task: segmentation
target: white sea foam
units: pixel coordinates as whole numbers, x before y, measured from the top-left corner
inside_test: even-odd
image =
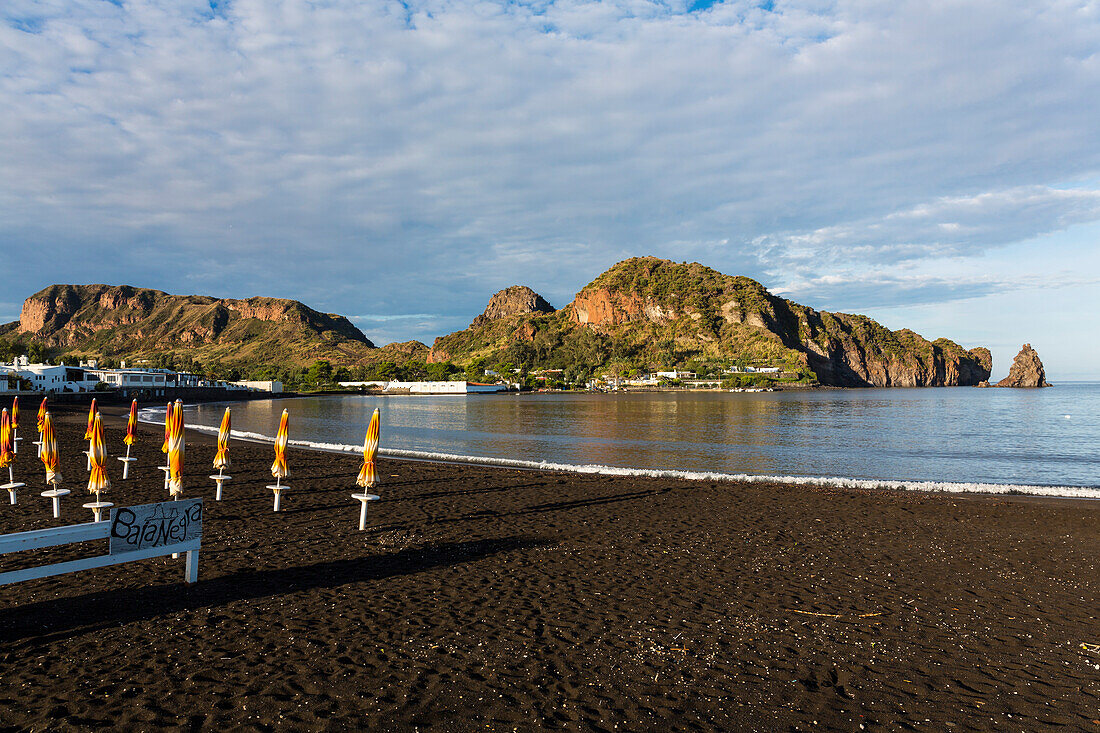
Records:
[[[955,493],[1020,494],[1039,496],[1100,499],[1100,488],[964,482],[908,481],[833,477],[739,474],[662,469],[627,468],[594,464],[572,464],[452,454],[437,452],[380,448],[378,453],[388,457],[533,470],[542,470],[601,475],[680,479],[698,481],[750,483],[774,483],[860,489],[881,489]],[[289,445],[328,452],[355,454],[362,453],[361,445],[292,440]],[[258,433],[232,430],[231,437],[256,442],[274,443],[274,437]],[[163,409],[149,409],[139,412],[139,421],[163,425]],[[189,429],[218,434],[218,427],[188,425]]]

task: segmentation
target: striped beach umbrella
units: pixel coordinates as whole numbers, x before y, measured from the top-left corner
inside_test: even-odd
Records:
[[[0,468],[10,467],[14,461],[14,443],[9,412],[6,407],[0,413]]]
[[[135,443],[136,439],[135,433],[137,421],[137,401],[135,398],[131,405],[126,428],[126,434],[123,441],[126,446],[131,446]]]
[[[42,436],[44,428],[44,419],[47,412],[47,397],[44,396],[37,413],[36,428],[40,439],[37,441],[38,455],[41,458]]]
[[[172,413],[170,428],[168,457],[169,475],[169,491],[174,497],[178,497],[183,492],[182,473],[185,450],[183,415],[183,405],[178,399]]]
[[[98,412],[97,401],[94,397],[90,406],[86,431],[84,438],[86,440],[90,440],[92,436],[93,425],[95,416]]]
[[[369,424],[363,448],[363,463],[356,481],[357,485],[364,488],[372,488],[377,480],[375,465],[375,460],[380,438],[380,411],[376,407]]]
[[[231,430],[231,410],[227,407],[224,413],[219,430],[216,454],[213,461],[213,467],[221,473],[226,469],[230,467],[229,445]]]
[[[169,450],[169,441],[171,426],[171,421],[174,405],[171,401],[167,405],[165,416],[165,424],[164,439],[161,450],[162,452],[167,454]]]
[[[19,415],[19,411],[18,396],[15,396],[12,403],[11,424],[13,447],[13,451],[18,449],[15,442],[19,425],[18,421]]]
[[[275,460],[272,465],[271,470],[272,475],[277,479],[277,486],[283,478],[286,478],[289,474],[286,457],[286,451],[288,443],[288,412],[285,408],[282,413],[274,447],[275,453]]]
[[[89,448],[90,453],[91,469],[88,485],[88,491],[97,495],[97,500],[100,493],[110,488],[110,482],[106,470],[107,451],[105,437],[100,416],[97,412],[94,418]]]
[[[44,416],[43,423],[42,444],[42,452],[41,459],[44,465],[46,474],[46,482],[56,488],[60,483],[62,479],[59,469],[59,457],[57,443],[50,415],[48,411]]]

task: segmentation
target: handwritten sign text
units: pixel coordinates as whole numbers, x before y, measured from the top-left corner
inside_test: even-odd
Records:
[[[184,500],[174,501],[120,508],[112,513],[109,550],[111,555],[127,552],[173,545],[201,538],[203,506],[201,497]]]

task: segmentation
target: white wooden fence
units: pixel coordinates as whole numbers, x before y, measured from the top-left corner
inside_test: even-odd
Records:
[[[4,572],[0,574],[0,585],[8,584],[178,553],[186,553],[185,568],[185,580],[189,583],[197,582],[199,554],[201,542],[201,498],[200,501],[198,512],[198,528],[183,532],[184,541],[145,547],[137,545],[137,549],[129,549],[123,541],[116,544],[115,539],[122,539],[118,533],[111,537],[119,516],[114,511],[111,522],[94,522],[0,535],[0,556],[15,552],[39,549],[93,540],[112,538],[111,550],[109,554]],[[142,507],[125,508],[132,513]],[[172,537],[174,534],[164,533],[162,537]],[[175,502],[164,502],[166,506]],[[146,505],[152,507],[161,505]]]

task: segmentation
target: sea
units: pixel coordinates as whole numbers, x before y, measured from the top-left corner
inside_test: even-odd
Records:
[[[272,441],[283,408],[289,410],[290,444],[349,453],[360,451],[370,417],[377,407],[381,416],[381,454],[399,457],[582,472],[683,477],[717,481],[777,481],[838,486],[1033,494],[1100,498],[1100,382],[1068,382],[1037,390],[957,388],[891,389],[840,389],[762,393],[696,392],[611,393],[536,393],[457,396],[317,396],[230,403],[235,437]],[[226,404],[189,405],[184,415],[187,427],[216,432]],[[163,423],[163,408],[142,413],[146,421]]]

